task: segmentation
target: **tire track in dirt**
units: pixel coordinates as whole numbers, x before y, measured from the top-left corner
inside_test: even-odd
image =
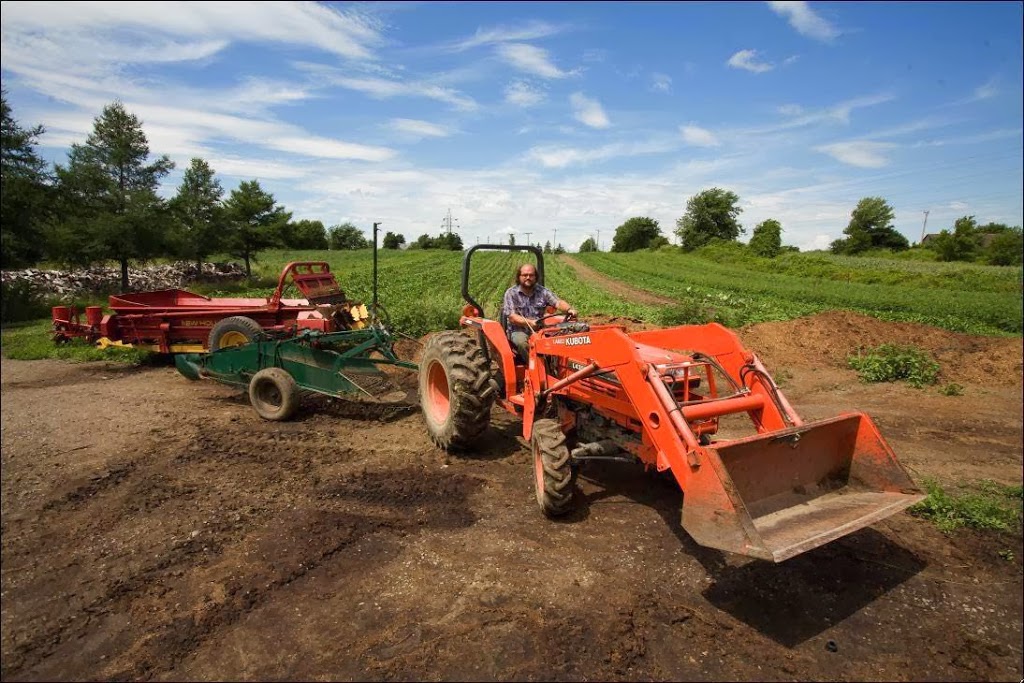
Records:
[[[560,260],[574,270],[580,280],[588,282],[627,300],[645,305],[656,306],[674,305],[679,302],[673,299],[644,290],[635,288],[621,281],[609,277],[582,263],[573,257],[566,255],[560,255]]]

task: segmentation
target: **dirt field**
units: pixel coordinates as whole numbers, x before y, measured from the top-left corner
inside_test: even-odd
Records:
[[[415,410],[383,410],[345,401],[308,401],[298,419],[282,424],[261,421],[238,392],[211,382],[190,383],[169,367],[130,369],[114,365],[2,360],[2,679],[549,680],[1019,680],[1022,675],[1022,535],[960,531],[948,536],[907,512],[776,566],[697,547],[680,528],[681,492],[670,481],[625,464],[590,465],[582,472],[580,509],[564,522],[545,521],[535,506],[530,458],[511,419],[498,412],[480,451],[456,458],[432,447]],[[806,420],[858,409],[870,413],[916,480],[931,476],[948,485],[985,478],[1016,485],[1022,481],[1022,341],[969,337],[918,326],[889,324],[850,314],[832,313],[792,322],[754,326],[739,333],[781,380],[788,398]],[[931,350],[942,363],[944,379],[965,385],[965,395],[949,397],[900,385],[864,385],[842,365],[846,352],[883,341],[914,343]]]

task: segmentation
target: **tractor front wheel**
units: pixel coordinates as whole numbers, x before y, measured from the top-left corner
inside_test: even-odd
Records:
[[[419,370],[419,400],[429,436],[436,445],[447,450],[467,448],[489,427],[491,409],[495,399],[495,390],[483,352],[474,339],[457,331],[445,331],[432,336],[425,346]]]
[[[566,438],[558,421],[553,419],[540,419],[533,423],[531,438],[531,447],[534,462],[536,497],[542,512],[549,517],[557,517],[568,513],[573,507],[575,488],[575,474],[572,467],[570,452],[566,443]]]
[[[290,419],[297,411],[300,401],[300,395],[298,386],[294,378],[284,369],[277,367],[271,367],[259,371],[251,379],[248,391],[251,404],[261,418],[272,421],[282,421]]]
[[[252,342],[260,338],[264,332],[261,327],[254,319],[244,316],[232,316],[218,321],[212,328],[209,336],[208,347],[211,352],[224,348],[238,346]]]

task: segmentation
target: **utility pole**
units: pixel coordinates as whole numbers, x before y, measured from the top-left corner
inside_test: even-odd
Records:
[[[924,210],[924,222],[923,224],[921,240],[922,244],[926,234],[926,228],[928,216],[930,212],[929,210]]]
[[[553,230],[552,251],[554,251],[557,247],[557,228],[553,228]]]
[[[451,234],[453,221],[455,223],[457,228],[458,218],[453,219],[450,208],[449,207],[446,217],[442,220],[441,227],[444,228],[447,234]]]
[[[601,252],[600,243],[600,230],[597,230],[597,250]]]
[[[526,232],[524,233],[526,236],[526,243],[527,245],[531,245],[530,240],[531,232]]]

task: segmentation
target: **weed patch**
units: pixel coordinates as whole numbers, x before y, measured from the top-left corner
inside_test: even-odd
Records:
[[[848,365],[857,372],[863,382],[891,382],[904,380],[912,386],[919,388],[937,383],[939,365],[923,351],[915,347],[884,344],[864,352],[860,352],[847,358]]]
[[[973,489],[961,494],[951,494],[932,480],[926,480],[924,484],[928,494],[925,500],[909,509],[912,514],[932,521],[944,533],[962,527],[1006,531],[1020,529],[1022,521],[1022,486],[1005,486],[986,480],[975,485]]]

